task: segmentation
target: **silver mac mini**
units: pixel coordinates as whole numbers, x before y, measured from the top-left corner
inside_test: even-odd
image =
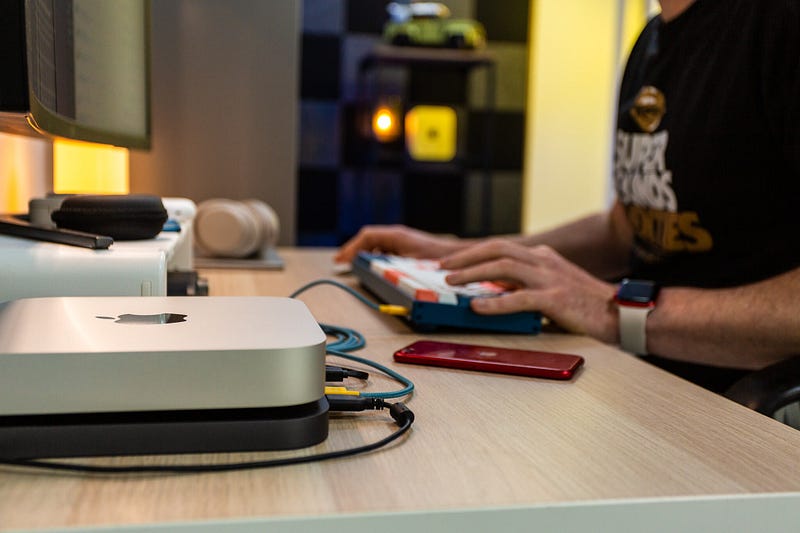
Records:
[[[271,297],[63,297],[23,299],[0,303],[0,456],[8,458],[262,450],[297,448],[319,443],[327,437],[327,402],[324,395],[326,337],[304,303],[295,299]]]

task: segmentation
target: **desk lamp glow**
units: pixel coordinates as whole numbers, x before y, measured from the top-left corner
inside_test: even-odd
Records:
[[[388,105],[379,105],[373,113],[372,124],[372,133],[379,142],[390,142],[398,138],[400,131],[399,113],[395,107]]]
[[[129,190],[129,168],[128,163],[129,155],[127,149],[113,146],[62,139],[56,139],[53,143],[53,189],[55,193],[62,194],[78,193],[89,194],[127,194]]]

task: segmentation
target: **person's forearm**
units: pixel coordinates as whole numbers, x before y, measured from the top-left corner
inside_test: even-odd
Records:
[[[621,207],[615,206],[611,211],[588,216],[547,231],[532,235],[519,236],[512,239],[520,243],[531,246],[544,244],[550,246],[564,257],[602,279],[613,279],[623,276],[628,270],[631,237],[624,220],[624,214]]]
[[[656,307],[647,320],[647,342],[648,352],[670,358],[710,365],[756,369],[794,354],[800,354],[800,269],[764,281],[736,288],[711,290],[683,288],[666,288],[661,291]]]

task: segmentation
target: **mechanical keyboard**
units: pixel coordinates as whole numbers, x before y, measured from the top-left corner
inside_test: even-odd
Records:
[[[370,254],[361,252],[353,262],[353,272],[361,284],[385,303],[404,306],[411,311],[407,319],[415,329],[428,331],[444,327],[505,332],[538,333],[541,329],[541,315],[534,312],[521,312],[503,315],[478,315],[470,309],[471,298],[496,296],[507,292],[505,288],[490,282],[478,282],[457,286],[447,284],[444,279],[449,272],[439,268],[438,261],[408,258],[390,255]]]

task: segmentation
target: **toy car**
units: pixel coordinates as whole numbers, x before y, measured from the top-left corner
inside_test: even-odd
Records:
[[[479,22],[468,19],[449,19],[450,11],[444,4],[433,2],[419,2],[408,4],[390,3],[387,7],[391,20],[385,25],[383,33],[384,40],[392,45],[403,46],[444,47],[462,49],[476,49],[484,47],[486,43],[485,29]]]

